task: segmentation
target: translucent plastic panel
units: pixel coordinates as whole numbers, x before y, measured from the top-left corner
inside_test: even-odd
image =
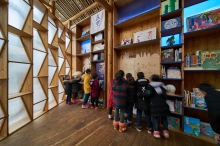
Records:
[[[30,0],[24,0],[29,4],[30,4],[29,1]]]
[[[58,28],[58,37],[60,38],[62,33],[62,29]]]
[[[34,103],[36,103],[45,99],[46,99],[46,96],[43,90],[38,78],[34,78],[34,85],[33,83],[34,87]]]
[[[9,91],[9,94],[19,93],[20,90],[25,79],[25,77],[27,73],[30,66],[30,64],[25,64],[15,63],[9,62],[9,89],[8,87]]]
[[[43,101],[35,105],[34,106],[34,114],[41,112],[45,109],[44,108],[46,101]]]
[[[63,64],[64,60],[64,59],[59,57],[59,64],[58,68],[59,66],[59,72]]]
[[[5,41],[0,39],[0,53],[3,46],[4,42]]]
[[[4,117],[6,115],[3,114],[2,107],[0,107],[0,118]]]
[[[48,30],[49,28],[48,37],[48,43],[51,44],[52,42],[54,37],[57,30],[57,28],[49,22],[48,23]]]
[[[58,56],[60,57],[64,57],[63,53],[60,47],[58,45],[59,50],[58,48]]]
[[[64,92],[64,89],[61,81],[59,79],[58,83],[59,87],[59,91],[58,89],[59,93]]]
[[[61,102],[64,95],[64,91],[63,93],[60,93],[59,96],[59,102]]]
[[[33,30],[34,36],[33,47],[36,49],[46,52],[46,50],[43,44],[39,34],[37,30],[35,29]]]
[[[56,25],[54,21],[54,20],[49,17],[48,19],[50,23],[51,22],[55,27]]]
[[[65,33],[66,37],[70,38],[69,37],[69,34],[67,32]]]
[[[38,23],[40,24],[42,19],[44,15],[44,13],[43,13],[34,6],[34,15],[33,13],[34,17],[34,20]]]
[[[9,0],[9,13],[8,17],[9,25],[13,26],[21,30],[23,26],[27,16],[30,10],[30,6],[25,2],[22,0]]]
[[[9,125],[10,125],[26,117],[28,117],[28,115],[23,103],[21,98],[19,97],[14,99],[9,100]]]
[[[66,74],[69,74],[70,68],[66,68]]]
[[[66,50],[69,44],[70,40],[67,36],[66,38],[66,42],[65,46],[66,44]]]
[[[52,92],[49,88],[49,93],[48,91],[49,95],[49,104],[53,103],[55,100]]]
[[[29,60],[26,54],[25,50],[19,37],[13,34],[9,33],[9,60],[12,61],[25,62],[29,63]]]
[[[49,70],[49,84],[50,84],[55,72],[57,68],[58,67],[51,67],[50,65]]]
[[[33,72],[34,76],[37,76],[39,72],[41,67],[46,55],[47,54],[39,51],[34,50],[33,53],[34,54],[33,59],[34,59]]]
[[[66,59],[66,67],[70,67],[68,61]]]
[[[48,50],[48,65],[55,66],[57,66],[51,52],[49,48]]]
[[[2,32],[0,27],[0,38],[4,38]]]

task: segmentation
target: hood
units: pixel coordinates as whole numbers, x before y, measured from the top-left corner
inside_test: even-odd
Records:
[[[135,81],[133,77],[129,77],[128,79],[127,77],[127,80],[129,84],[130,85],[134,85],[135,83]]]
[[[149,83],[155,90],[157,93],[158,94],[162,94],[163,92],[161,88],[159,87],[163,87],[166,91],[166,86],[161,82],[152,82],[150,83]]]
[[[120,85],[124,83],[125,79],[123,78],[119,81],[115,80],[114,82]]]

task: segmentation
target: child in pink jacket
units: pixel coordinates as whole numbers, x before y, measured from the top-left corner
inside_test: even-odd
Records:
[[[90,81],[91,89],[92,89],[91,92],[91,100],[92,104],[91,108],[99,109],[98,108],[98,99],[100,95],[100,91],[102,90],[99,84],[98,76],[95,72],[92,76],[92,80]],[[94,107],[94,103],[95,101],[96,105]]]

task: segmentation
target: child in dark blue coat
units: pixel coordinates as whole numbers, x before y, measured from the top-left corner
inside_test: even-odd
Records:
[[[67,82],[64,82],[65,88],[65,93],[67,96],[66,100],[66,104],[70,104],[69,105],[73,104],[71,101],[72,88],[71,83]],[[70,80],[70,76],[68,75],[67,75],[63,78],[66,80]]]

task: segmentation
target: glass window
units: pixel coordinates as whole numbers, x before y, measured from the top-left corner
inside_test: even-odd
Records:
[[[62,33],[62,29],[60,28],[58,28],[58,37],[60,38]]]
[[[1,104],[0,106],[0,118],[1,118],[5,116],[2,110]]]
[[[5,41],[0,39],[0,53],[3,46],[4,42]]]
[[[48,96],[49,94],[49,102],[48,100],[49,104],[50,104],[56,101],[55,100],[55,99],[51,90],[50,88],[48,94],[49,92]]]
[[[70,67],[68,61],[66,59],[66,67]]]
[[[36,103],[45,99],[46,99],[46,96],[44,92],[42,87],[38,78],[34,78],[34,85],[33,83],[34,87],[34,103]]]
[[[70,68],[66,68],[66,74],[69,74]]]

